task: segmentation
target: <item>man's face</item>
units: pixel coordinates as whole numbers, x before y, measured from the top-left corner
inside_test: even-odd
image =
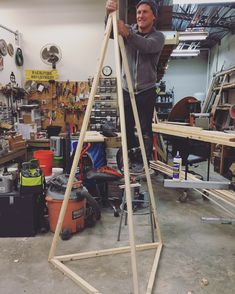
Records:
[[[137,22],[138,27],[140,32],[144,33],[148,33],[151,29],[153,25],[155,18],[155,17],[150,6],[147,4],[142,4],[138,7],[136,16]]]

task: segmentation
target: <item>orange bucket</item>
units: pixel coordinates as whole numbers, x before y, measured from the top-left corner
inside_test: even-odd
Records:
[[[68,204],[63,222],[62,226],[62,230],[67,229],[69,229],[71,233],[75,233],[84,229],[85,225],[85,223],[86,199],[81,200],[69,199]],[[48,209],[49,215],[50,231],[55,232],[56,227],[58,220],[59,215],[63,200],[60,200],[54,199],[50,196],[47,196],[46,198]]]
[[[41,168],[44,174],[44,176],[50,176],[52,173],[52,167],[54,156],[54,155],[53,151],[49,150],[39,150],[34,152],[34,158],[39,161],[40,168]]]

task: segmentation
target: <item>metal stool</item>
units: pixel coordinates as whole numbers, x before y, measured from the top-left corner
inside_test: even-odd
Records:
[[[151,203],[149,193],[145,192],[144,193],[140,193],[140,189],[141,185],[140,183],[132,183],[131,186],[132,203],[133,209],[133,215],[148,215],[149,213],[150,219],[151,230],[152,238],[152,242],[154,242],[154,232],[153,213],[151,207]],[[123,217],[125,213],[125,225],[127,225],[127,215],[128,213],[126,207],[126,200],[125,185],[120,185],[119,187],[124,190],[123,191],[123,197],[122,202],[120,208],[121,212],[120,213],[120,220],[118,234],[117,241],[120,241],[121,230],[123,218]],[[138,212],[138,209],[143,208],[147,208],[145,207],[149,207],[149,211],[147,212]],[[144,197],[145,194],[148,197]]]

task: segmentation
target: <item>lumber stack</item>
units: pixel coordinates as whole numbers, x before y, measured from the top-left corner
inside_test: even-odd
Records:
[[[207,195],[211,196],[219,201],[224,203],[224,204],[232,207],[235,208],[235,192],[228,190],[207,189],[193,189],[204,195]],[[168,176],[172,177],[172,167],[160,161],[151,161],[150,164],[150,168],[151,168]],[[192,181],[202,181],[190,173],[189,174],[188,172],[187,177],[187,178]],[[181,179],[184,180],[185,176],[185,174],[183,170],[181,174]],[[208,198],[211,200],[210,196]],[[215,203],[218,204],[220,203]]]
[[[217,131],[213,131],[203,130],[202,128],[198,127],[186,126],[182,125],[178,125],[163,123],[159,123],[155,124],[152,124],[152,126],[153,132],[170,135],[197,140],[207,142],[224,145],[228,146],[235,147],[235,135],[233,134],[226,133]]]

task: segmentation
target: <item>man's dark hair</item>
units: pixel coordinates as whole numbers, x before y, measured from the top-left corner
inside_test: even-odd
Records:
[[[145,4],[149,5],[152,11],[154,16],[156,17],[157,15],[157,9],[156,2],[154,1],[148,0],[150,1],[146,0],[142,0],[136,5],[136,9],[138,9],[139,6],[143,4]]]

